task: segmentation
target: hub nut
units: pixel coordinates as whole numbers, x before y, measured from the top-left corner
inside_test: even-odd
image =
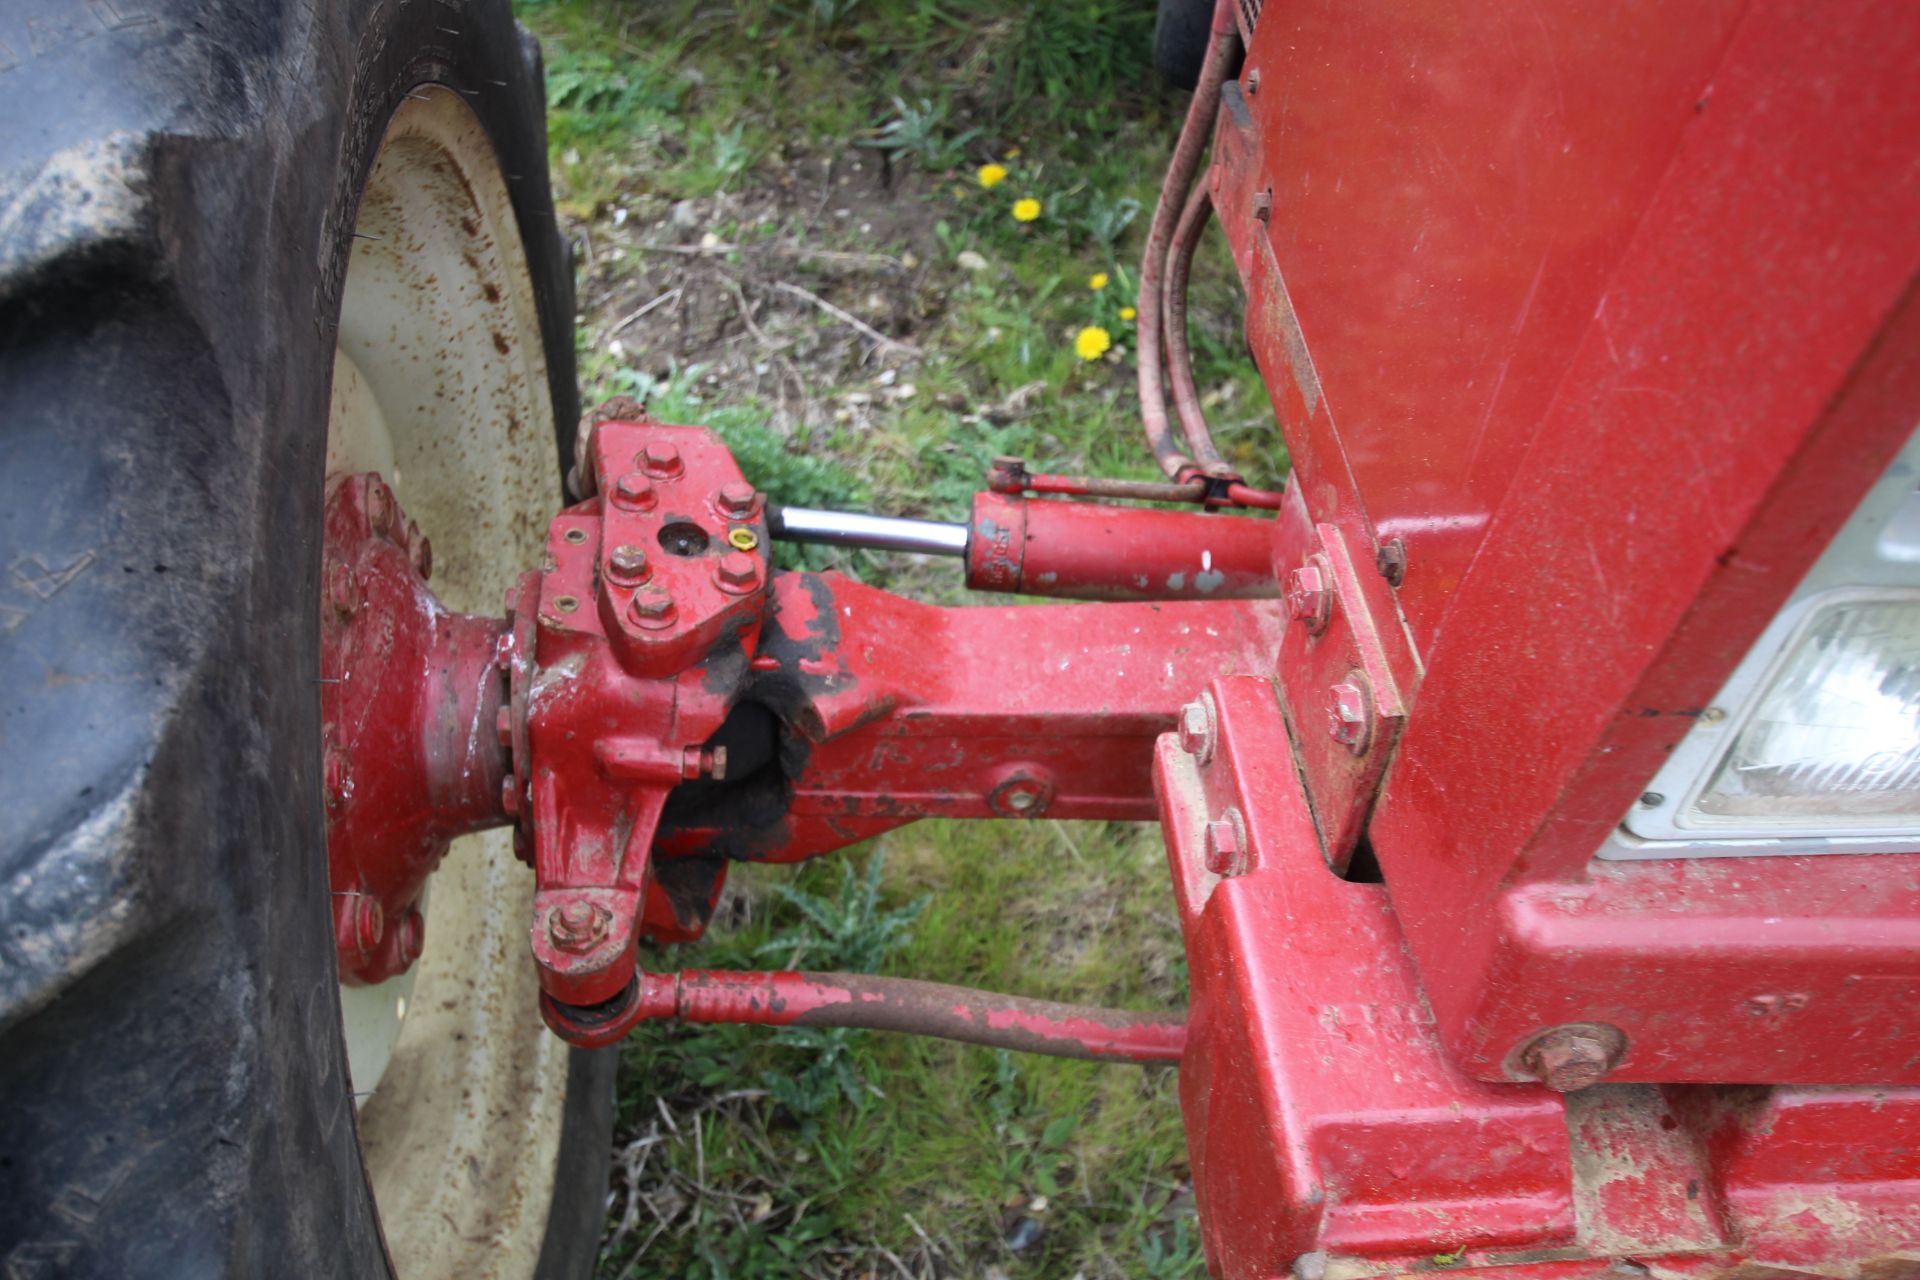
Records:
[[[757,559],[753,555],[739,551],[731,551],[719,558],[714,571],[716,580],[721,589],[732,594],[744,594],[754,589],[759,583],[759,567]]]
[[[648,476],[638,471],[631,471],[621,475],[615,483],[612,495],[615,506],[630,510],[648,510],[655,505],[656,497],[652,483]]]
[[[557,949],[577,954],[591,950],[607,936],[610,914],[604,909],[586,901],[573,900],[556,907],[550,914],[548,920],[549,937]]]
[[[644,549],[636,546],[623,544],[614,548],[609,556],[607,566],[609,577],[616,582],[626,585],[633,585],[646,581],[650,574],[650,565]]]
[[[658,479],[671,479],[681,474],[683,465],[679,452],[673,444],[665,441],[655,441],[645,446],[640,458],[641,466],[648,475]]]
[[[722,485],[716,494],[715,503],[722,514],[732,520],[748,520],[753,516],[758,499],[758,494],[751,484],[741,481],[731,481]]]

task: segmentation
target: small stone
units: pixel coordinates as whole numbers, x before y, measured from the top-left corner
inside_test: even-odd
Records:
[[[956,257],[957,265],[966,270],[975,272],[987,270],[990,264],[985,257],[972,250],[963,250]]]
[[[672,226],[689,231],[698,225],[698,212],[693,200],[682,200],[673,204],[669,212],[669,221]]]
[[[890,368],[882,371],[874,381],[880,386],[890,386],[897,380],[897,371]]]
[[[919,266],[919,260],[915,254],[909,251],[902,254],[900,259],[901,265],[904,269],[913,270]]]
[[[723,243],[719,237],[709,230],[701,236],[699,242],[699,248],[710,251],[716,249]]]
[[[624,207],[618,207],[614,210],[612,220],[615,227],[622,226],[629,216],[629,210]]]

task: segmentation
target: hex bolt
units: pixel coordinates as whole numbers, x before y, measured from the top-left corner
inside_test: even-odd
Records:
[[[405,963],[410,964],[419,959],[424,949],[424,919],[420,910],[415,908],[409,910],[401,925],[400,952]]]
[[[1616,1028],[1603,1024],[1572,1024],[1545,1031],[1529,1043],[1520,1056],[1520,1064],[1524,1070],[1552,1090],[1563,1093],[1578,1091],[1599,1082],[1618,1065],[1625,1053],[1627,1037]]]
[[[379,946],[385,931],[384,911],[380,900],[371,894],[361,893],[356,895],[354,914],[354,934],[357,948],[363,952],[370,952]]]
[[[1380,545],[1376,553],[1376,569],[1391,587],[1398,588],[1404,580],[1407,563],[1407,555],[1404,541],[1396,537],[1388,540]]]
[[[1304,623],[1309,635],[1319,635],[1326,629],[1331,617],[1334,592],[1329,568],[1324,558],[1316,553],[1289,574],[1285,596],[1289,618]]]
[[[351,782],[347,757],[339,748],[330,745],[326,748],[323,761],[324,783],[327,807],[337,809],[342,807],[350,796]]]
[[[329,601],[338,617],[343,621],[353,617],[361,604],[361,591],[357,576],[352,565],[342,562],[336,562],[329,567],[327,575],[327,589]]]
[[[677,610],[672,597],[667,591],[656,587],[636,591],[629,605],[629,617],[639,627],[651,630],[665,629],[673,625]]]
[[[607,566],[608,575],[613,581],[625,585],[634,585],[646,581],[652,571],[644,549],[630,544],[623,544],[615,547],[609,555]]]
[[[1212,718],[1204,702],[1196,701],[1186,704],[1181,710],[1178,724],[1179,742],[1183,751],[1205,762],[1212,754],[1213,737]]]
[[[392,493],[382,481],[375,479],[368,485],[365,497],[366,512],[370,528],[377,535],[385,536],[393,526],[394,504]]]
[[[744,481],[728,481],[716,492],[715,503],[723,515],[732,520],[747,520],[753,515],[758,496],[757,492],[752,485]]]
[[[657,479],[673,479],[682,473],[683,465],[679,452],[673,444],[665,441],[656,441],[645,445],[640,458],[641,466],[647,474]]]
[[[1272,190],[1268,188],[1254,194],[1253,199],[1252,212],[1255,219],[1263,224],[1270,222],[1273,204]]]
[[[638,471],[630,471],[623,474],[616,480],[612,493],[613,504],[622,509],[639,511],[650,509],[655,505],[656,499],[653,485],[648,476]]]
[[[1364,676],[1356,672],[1331,688],[1329,708],[1329,733],[1356,755],[1363,754],[1370,744],[1373,714],[1370,695]]]
[[[577,954],[590,951],[607,936],[610,913],[592,903],[576,899],[562,904],[551,911],[548,920],[548,935],[554,946],[563,951]]]
[[[1223,877],[1231,877],[1244,869],[1242,847],[1237,825],[1230,816],[1208,821],[1204,835],[1204,864],[1208,872]]]
[[[759,585],[759,565],[755,556],[741,551],[729,551],[716,562],[714,571],[715,579],[722,590],[732,594],[744,594],[753,590]]]

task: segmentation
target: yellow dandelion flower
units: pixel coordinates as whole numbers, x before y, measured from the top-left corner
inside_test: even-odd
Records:
[[[1121,308],[1119,314],[1120,320],[1130,322],[1135,320],[1137,313],[1134,307],[1129,306]]]
[[[990,189],[1005,179],[1008,175],[1008,170],[1000,164],[990,163],[979,167],[976,176],[980,187]]]
[[[1042,210],[1040,202],[1036,199],[1029,197],[1016,201],[1012,207],[1012,217],[1017,221],[1024,223],[1030,223],[1039,218]]]
[[[1104,327],[1090,326],[1081,329],[1076,337],[1074,346],[1077,355],[1083,360],[1090,361],[1098,360],[1112,345],[1111,336]]]
[[[1093,275],[1089,280],[1088,285],[1090,289],[1096,291],[1103,290],[1109,282],[1109,277],[1107,273],[1101,272]]]

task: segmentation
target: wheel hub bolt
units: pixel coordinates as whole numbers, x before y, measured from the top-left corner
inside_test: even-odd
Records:
[[[329,567],[327,579],[329,600],[338,617],[343,621],[351,618],[358,610],[360,603],[360,588],[353,566],[337,561]]]
[[[614,581],[627,585],[634,585],[645,581],[650,576],[650,565],[644,549],[636,546],[623,544],[614,548],[608,558],[608,574]]]
[[[385,536],[393,526],[394,506],[392,493],[383,482],[376,479],[367,487],[366,506],[369,525],[375,534]]]
[[[755,556],[741,551],[731,551],[724,555],[715,563],[715,577],[721,589],[732,594],[743,594],[754,589],[759,583],[759,565]]]
[[[730,481],[720,487],[716,496],[716,504],[721,512],[730,519],[747,520],[753,515],[758,496],[752,485],[742,481]]]
[[[655,441],[645,446],[641,456],[641,465],[647,474],[658,479],[671,479],[682,473],[683,466],[679,452],[673,444],[665,441]]]
[[[654,506],[656,497],[651,480],[643,472],[631,471],[621,475],[616,482],[612,494],[615,505],[627,510],[647,510]]]
[[[636,591],[629,605],[629,616],[639,626],[646,629],[664,629],[672,625],[676,612],[672,596],[658,587]]]
[[[566,952],[581,953],[592,949],[606,937],[610,914],[588,901],[572,900],[554,909],[549,916],[548,925],[549,936],[555,947]]]

